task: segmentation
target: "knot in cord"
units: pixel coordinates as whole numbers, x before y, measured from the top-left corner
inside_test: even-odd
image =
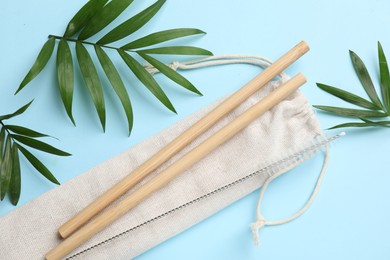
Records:
[[[173,61],[173,62],[169,64],[169,67],[176,71],[179,67],[180,67],[181,63],[177,61]]]
[[[253,240],[255,245],[258,246],[259,246],[261,242],[260,239],[259,230],[265,226],[267,225],[267,221],[262,216],[258,216],[258,217],[254,223],[250,224],[250,227],[252,231]]]
[[[149,63],[147,61],[144,65],[145,70],[150,74],[153,75],[160,72],[159,70]],[[168,64],[167,65],[167,66],[176,71],[182,65],[181,63],[177,61],[173,61],[172,63]]]

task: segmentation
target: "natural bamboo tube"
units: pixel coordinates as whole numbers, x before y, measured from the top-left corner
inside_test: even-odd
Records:
[[[61,226],[58,231],[63,238],[67,237],[88,221],[106,207],[125,193],[141,180],[185,147],[208,129],[224,116],[239,105],[250,96],[279,74],[309,50],[309,46],[303,41],[289,51],[240,89],[233,94],[217,107],[184,132],[170,143],[142,164],[131,173],[114,186]]]
[[[196,163],[220,145],[228,140],[247,126],[253,121],[265,112],[284,99],[306,82],[305,76],[299,74],[275,90],[269,95],[253,106],[199,145],[179,159],[171,165],[135,191],[130,194],[117,204],[108,209],[74,233],[46,255],[46,260],[51,260],[60,259],[68,254],[87,240],[113,222],[142,201],[151,194],[165,185],[181,173]]]

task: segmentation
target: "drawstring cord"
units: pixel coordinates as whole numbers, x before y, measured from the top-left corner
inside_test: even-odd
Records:
[[[309,207],[312,203],[314,199],[317,194],[322,182],[328,164],[329,156],[328,143],[325,146],[325,156],[323,165],[314,188],[309,198],[305,204],[301,209],[291,216],[287,218],[281,220],[275,221],[267,221],[264,217],[261,212],[261,205],[266,190],[268,186],[272,181],[280,176],[285,173],[285,171],[272,175],[266,180],[261,189],[257,205],[256,215],[257,213],[256,221],[250,225],[252,232],[254,244],[257,246],[261,244],[259,232],[263,227],[267,226],[271,226],[280,225],[290,222],[294,220],[303,214]],[[340,136],[344,135],[344,133],[341,133]]]
[[[201,68],[206,67],[222,65],[235,64],[249,64],[258,66],[262,68],[266,68],[273,63],[269,60],[261,56],[251,55],[220,55],[216,56],[212,56],[204,58],[183,62],[175,61],[167,65],[174,70],[188,70]],[[153,75],[160,72],[155,67],[148,63],[144,63],[144,67],[149,73]],[[279,76],[283,78],[283,77],[287,75],[282,72]]]

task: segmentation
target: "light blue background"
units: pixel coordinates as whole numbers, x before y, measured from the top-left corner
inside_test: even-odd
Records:
[[[77,78],[74,111],[77,127],[73,127],[67,119],[63,108],[59,103],[59,94],[55,86],[54,58],[39,77],[17,96],[13,95],[49,34],[61,35],[68,21],[84,2],[80,0],[65,1],[41,0],[2,0],[0,12],[0,114],[11,112],[35,97],[34,103],[24,115],[12,121],[58,137],[60,141],[48,140],[52,144],[72,153],[72,157],[60,158],[38,154],[60,181],[64,182],[154,134],[218,98],[239,88],[257,73],[259,69],[244,65],[225,66],[184,73],[206,96],[198,97],[182,90],[162,77],[157,76],[179,112],[177,116],[168,112],[140,85],[136,83],[124,65],[119,65],[122,75],[127,74],[126,83],[133,86],[129,89],[135,109],[135,126],[131,137],[127,138],[124,115],[111,90],[107,92],[108,121],[106,134],[102,133],[95,113],[85,91],[79,89],[80,77]],[[139,259],[390,259],[389,157],[390,129],[348,130],[345,138],[332,145],[329,168],[318,196],[308,212],[290,224],[262,229],[261,234],[263,242],[260,248],[253,247],[248,224],[253,221],[258,193],[253,193],[208,219],[142,255]],[[273,0],[269,1],[249,0],[244,1],[220,0],[209,1],[169,0],[158,15],[142,30],[135,37],[157,30],[178,27],[198,27],[208,32],[207,36],[177,41],[181,44],[192,44],[210,49],[216,54],[257,54],[274,60],[303,38],[311,45],[311,52],[286,71],[291,75],[302,71],[310,80],[302,90],[312,104],[339,105],[345,104],[315,88],[315,82],[327,83],[364,95],[350,64],[348,50],[352,49],[364,59],[377,84],[377,41],[380,40],[390,60],[390,2],[386,0],[346,1]],[[263,210],[266,217],[271,220],[287,216],[297,210],[308,197],[320,168],[322,157],[318,156],[272,183],[265,197]],[[23,191],[19,207],[54,187],[40,176],[27,164],[23,163]],[[324,128],[349,120],[319,113],[318,116]],[[121,17],[121,21],[154,1],[137,1]],[[0,214],[4,215],[15,208],[6,200],[0,203]]]

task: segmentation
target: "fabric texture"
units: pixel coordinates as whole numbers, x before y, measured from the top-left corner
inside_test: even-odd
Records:
[[[230,140],[219,147],[205,158],[183,173],[163,188],[150,196],[135,208],[84,244],[68,257],[86,249],[83,253],[72,257],[72,259],[130,259],[140,254],[208,217],[232,203],[259,188],[268,176],[267,172],[261,173],[252,178],[239,182],[234,185],[229,184],[260,169],[280,159],[284,153],[298,148],[304,144],[309,144],[321,130],[311,107],[304,96],[298,91],[267,112]],[[62,185],[46,193],[27,204],[0,218],[0,245],[1,259],[13,260],[34,259],[44,259],[44,255],[61,241],[57,233],[58,227],[156,152],[163,147],[222,101],[221,99],[177,123],[169,128]],[[284,77],[282,79],[270,82],[212,128],[146,178],[143,182],[147,180],[229,122],[269,93],[288,78]],[[286,171],[287,167],[279,167],[278,171]],[[227,185],[219,192],[211,192]],[[133,229],[119,236],[123,231]]]

